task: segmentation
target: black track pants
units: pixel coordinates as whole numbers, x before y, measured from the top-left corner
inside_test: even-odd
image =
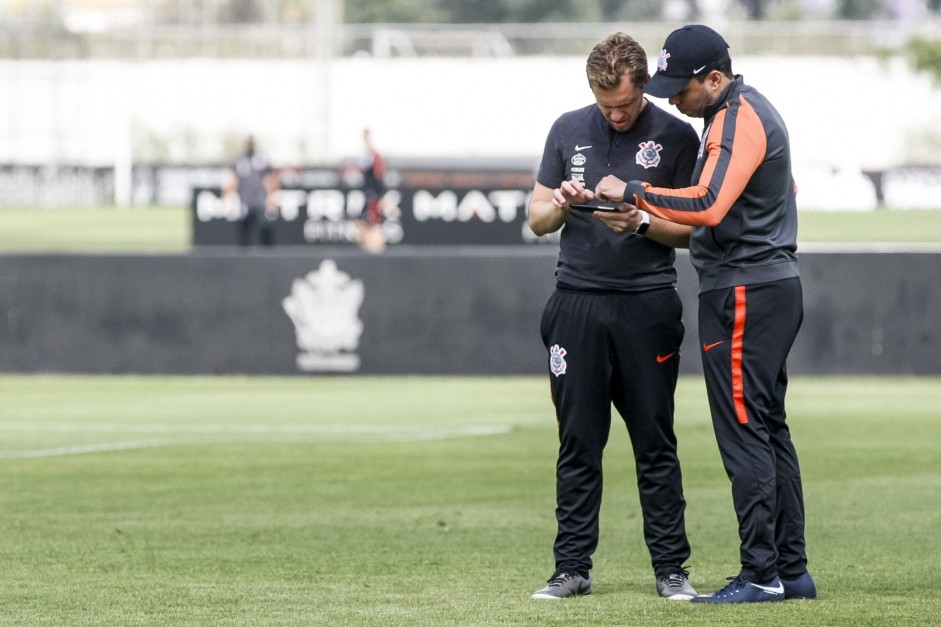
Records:
[[[655,571],[658,575],[679,569],[690,556],[684,521],[685,503],[673,425],[674,395],[678,372],[680,347],[684,334],[681,302],[674,288],[663,288],[645,292],[608,294],[555,291],[546,306],[540,326],[548,354],[549,378],[558,421],[560,445],[557,467],[557,534],[554,551],[557,569],[588,573],[598,541],[598,524],[602,493],[602,454],[609,436],[612,402],[624,421],[630,436],[636,466],[645,537]]]
[[[725,469],[732,483],[733,501],[739,524],[742,576],[758,583],[770,581],[775,576],[792,577],[806,571],[803,496],[798,458],[786,423],[785,398],[788,381],[785,362],[803,319],[801,280],[794,278],[776,282],[709,291],[699,295],[699,331],[706,384],[715,433]]]

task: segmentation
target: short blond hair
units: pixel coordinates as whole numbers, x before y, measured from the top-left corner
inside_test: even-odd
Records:
[[[608,90],[618,87],[625,76],[629,76],[635,85],[640,86],[644,85],[649,75],[646,53],[636,40],[624,33],[619,32],[611,35],[594,47],[587,59],[586,69],[589,85],[593,88]]]

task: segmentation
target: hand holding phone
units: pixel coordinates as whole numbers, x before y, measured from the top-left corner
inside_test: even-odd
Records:
[[[599,205],[573,204],[569,206],[570,209],[575,210],[589,212],[599,211],[614,212],[618,211],[618,207]]]

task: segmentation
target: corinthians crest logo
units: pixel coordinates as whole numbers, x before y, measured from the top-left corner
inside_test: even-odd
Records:
[[[657,65],[659,71],[663,72],[667,70],[668,66],[668,60],[671,55],[666,49],[662,49],[659,55]]]
[[[639,144],[639,150],[636,154],[636,163],[642,166],[646,169],[657,166],[660,162],[660,152],[664,147],[654,141],[647,141]]]
[[[550,347],[550,360],[549,358],[550,371],[557,377],[558,377],[566,372],[567,364],[564,357],[567,353],[566,349],[562,348],[557,344]]]
[[[296,356],[299,370],[308,371],[354,372],[360,368],[360,359],[356,353],[363,326],[358,314],[363,301],[364,288],[361,280],[352,280],[348,274],[339,271],[334,260],[323,260],[318,270],[310,272],[302,279],[295,279],[292,284],[291,294],[282,301],[283,308],[294,324],[297,345],[301,352]]]

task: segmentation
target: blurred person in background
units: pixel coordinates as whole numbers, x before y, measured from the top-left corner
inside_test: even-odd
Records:
[[[591,594],[592,555],[598,546],[603,477],[602,456],[610,434],[612,402],[626,426],[632,445],[646,543],[659,596],[672,600],[688,600],[696,595],[684,566],[691,552],[685,529],[685,501],[674,427],[674,399],[683,337],[682,304],[676,291],[675,247],[687,247],[690,229],[636,211],[616,214],[626,231],[616,234],[593,212],[573,209],[574,205],[592,200],[594,187],[609,173],[628,178],[647,177],[666,185],[687,185],[697,158],[698,138],[692,126],[645,100],[643,89],[650,77],[644,48],[626,34],[616,33],[594,47],[587,59],[586,74],[595,103],[560,116],[549,131],[529,207],[529,225],[537,236],[561,230],[555,289],[543,311],[541,333],[547,352],[548,375],[560,440],[556,471],[556,507],[557,533],[554,545],[555,569],[546,586],[531,595],[537,599],[556,599]]]
[[[368,252],[377,253],[384,251],[386,244],[382,230],[383,214],[382,201],[387,190],[385,182],[386,168],[385,159],[375,146],[370,129],[363,129],[363,138],[365,151],[359,166],[362,177],[362,188],[365,198],[364,208],[357,223],[357,235],[359,245]]]
[[[732,498],[739,525],[741,569],[728,585],[714,593],[692,599],[698,603],[740,603],[816,597],[815,582],[807,570],[805,543],[805,517],[800,466],[786,421],[787,357],[803,320],[802,289],[798,268],[796,187],[792,174],[788,132],[779,113],[763,95],[734,74],[727,44],[720,34],[703,25],[688,25],[669,34],[659,54],[658,69],[644,91],[667,100],[685,115],[705,119],[698,159],[692,179],[680,185],[663,185],[644,173],[637,177],[606,176],[595,190],[598,200],[618,202],[629,215],[641,209],[678,224],[693,226],[689,254],[699,276],[699,330],[702,361],[714,430],[725,469],[732,484]],[[612,223],[613,230],[623,232],[623,226]]]
[[[239,244],[244,247],[254,244],[269,246],[274,244],[273,229],[279,211],[275,193],[279,188],[279,175],[266,158],[257,152],[254,137],[250,135],[245,138],[243,152],[233,162],[229,178],[223,189],[223,198],[237,193],[241,209],[241,216],[239,228]]]

